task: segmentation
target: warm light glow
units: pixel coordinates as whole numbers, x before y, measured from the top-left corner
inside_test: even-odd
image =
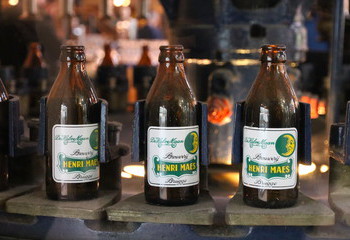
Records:
[[[326,173],[329,169],[329,166],[328,166],[324,164],[322,164],[320,168],[320,172],[322,173]]]
[[[144,177],[145,173],[144,168],[144,166],[140,165],[127,165],[129,166],[125,166],[123,170],[125,171],[125,172],[138,177]]]
[[[121,173],[121,177],[124,178],[132,178],[132,175],[123,171]]]
[[[235,59],[230,61],[232,65],[239,66],[245,66],[260,65],[260,61],[255,59]]]
[[[215,173],[211,174],[211,178],[212,180],[217,182],[220,183],[222,182],[223,183],[231,185],[235,187],[238,187],[239,183],[240,174],[237,172],[221,172],[219,173]],[[228,193],[231,194],[233,193]]]
[[[306,95],[305,95],[300,98],[300,100],[301,102],[310,104],[310,111],[311,119],[317,119],[319,116],[318,109],[318,105],[319,101],[317,97],[310,97]]]
[[[314,97],[312,97],[310,102],[311,112],[311,119],[317,119],[319,117],[318,112],[318,98]]]
[[[9,0],[8,3],[8,4],[12,6],[16,6],[19,2],[19,0]]]
[[[302,175],[306,175],[315,171],[316,170],[316,166],[315,163],[310,164],[312,165],[307,165],[299,164],[299,175],[304,176]]]
[[[131,0],[113,0],[113,3],[115,7],[123,7],[121,6],[125,7],[129,6],[131,2]]]
[[[245,66],[256,65],[260,65],[260,61],[259,60],[251,59],[235,59],[230,61],[232,65],[239,66]],[[185,61],[189,64],[206,65],[208,65],[214,63],[214,61],[209,59],[188,59]]]
[[[298,67],[298,63],[294,62],[290,62],[289,65],[293,68],[294,68]]]
[[[239,54],[249,54],[256,53],[260,53],[260,49],[236,49],[231,52],[233,52]]]
[[[318,108],[318,114],[321,115],[325,115],[326,113],[326,105],[324,100],[320,100],[322,101],[319,101]]]
[[[204,65],[208,65],[212,63],[213,61],[209,59],[187,59],[187,63],[191,64],[194,63],[192,64]]]
[[[309,96],[304,95],[304,97],[303,95],[300,99],[300,102],[306,103],[310,103],[310,99],[311,100]]]
[[[233,107],[231,102],[230,99],[223,97],[214,96],[210,96],[207,102],[208,108],[208,121],[213,124],[223,125],[229,123],[231,120],[232,111]]]
[[[124,0],[123,4],[121,5],[124,7],[128,7],[130,5],[131,1],[132,0]]]

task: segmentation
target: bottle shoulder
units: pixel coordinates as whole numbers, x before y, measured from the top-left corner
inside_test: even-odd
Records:
[[[58,78],[55,81],[48,95],[48,103],[52,99],[59,99],[62,101],[76,101],[84,103],[85,102],[93,103],[97,103],[98,100],[96,92],[90,80],[86,74],[82,73],[76,73],[79,75],[74,76],[74,80],[69,79],[69,74],[59,74]]]
[[[298,108],[299,105],[297,97],[293,88],[292,87],[290,82],[288,78],[282,78],[278,79],[275,79],[275,82],[268,79],[257,79],[253,84],[249,92],[245,102],[246,106],[261,106],[277,108],[279,107],[284,108]]]

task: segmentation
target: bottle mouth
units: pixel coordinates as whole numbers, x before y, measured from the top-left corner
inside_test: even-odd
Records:
[[[183,51],[184,47],[181,45],[164,45],[166,46],[161,46],[158,48],[162,51]]]
[[[183,49],[184,49],[182,45],[170,45],[166,46],[160,46],[160,54],[158,59],[160,63],[165,63],[163,62],[172,63],[183,63],[185,58],[184,59]]]
[[[41,47],[40,43],[36,42],[30,42],[29,47],[29,48],[34,49],[41,49]]]
[[[84,54],[85,47],[83,46],[68,45],[64,45],[59,49],[61,49],[61,53],[60,60],[63,62],[69,62],[73,61],[78,62],[84,62],[86,61],[85,52]]]
[[[85,47],[80,45],[63,45],[60,47],[61,51],[84,51],[85,49]]]
[[[285,45],[281,45],[269,44],[267,45],[263,45],[261,48],[260,60],[263,62],[267,62],[282,63],[286,62],[287,58],[286,53],[286,47]]]
[[[277,44],[278,45],[270,44],[266,44],[268,45],[264,45],[261,47],[262,51],[284,51],[286,50],[286,46],[285,45]]]

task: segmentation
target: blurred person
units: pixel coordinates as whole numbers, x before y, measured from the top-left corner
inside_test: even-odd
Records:
[[[21,17],[20,12],[9,9],[9,13],[0,22],[0,29],[1,33],[0,40],[0,60],[5,65],[10,65],[15,67],[17,78],[19,74],[20,69],[23,64],[27,51],[28,44],[31,42],[39,42],[42,44],[44,57],[49,66],[50,70],[56,68],[56,64],[59,54],[59,47],[61,42],[56,33],[55,29],[57,29],[53,21],[52,15],[57,14],[58,10],[57,1],[53,0],[38,0],[38,12],[35,17],[25,18],[27,17]]]
[[[62,44],[64,35],[61,24],[59,13],[59,1],[55,0],[38,0],[38,8],[40,12],[41,17],[41,21],[36,24],[37,32],[38,39],[43,47],[43,51],[44,57],[49,66],[49,79],[52,80],[54,79],[58,72],[58,61],[60,53],[60,45]]]
[[[131,9],[130,7],[119,7],[118,11],[119,15],[119,18],[116,24],[117,33],[119,39],[129,39],[133,40],[136,39],[137,35],[137,21],[134,17],[133,19]]]
[[[141,17],[139,20],[138,25],[137,38],[140,39],[163,39],[164,37],[163,33],[157,28],[151,25],[149,20],[145,17]]]

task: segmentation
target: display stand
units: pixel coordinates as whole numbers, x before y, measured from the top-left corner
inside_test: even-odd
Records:
[[[237,193],[226,208],[226,223],[229,225],[261,226],[267,225],[272,226],[315,226],[334,225],[334,215],[333,211],[323,204],[308,197],[302,194],[299,195],[297,204],[293,207],[278,209],[266,209],[253,207],[246,205],[243,201],[242,193]]]
[[[34,216],[49,216],[53,217],[74,218],[96,220],[105,218],[105,208],[115,202],[117,197],[117,191],[99,191],[99,197],[95,199],[82,201],[59,201],[51,200],[47,199],[45,191],[36,191],[31,193],[23,195],[19,197],[13,198],[7,201],[6,206],[6,212],[11,213],[24,214]]]
[[[231,225],[262,226],[266,225],[273,226],[317,226],[330,225],[334,224],[334,213],[325,205],[299,193],[298,201],[296,205],[290,208],[272,209],[266,209],[247,206],[243,201],[243,196],[241,191],[238,191],[229,203],[226,209],[226,224]],[[311,164],[311,129],[310,108],[309,104],[300,103],[300,112],[298,126],[298,157],[299,163],[306,164]],[[235,107],[235,123],[233,153],[232,160],[233,164],[241,164],[242,158],[243,124],[243,109],[244,103],[237,103]]]
[[[348,102],[347,107],[346,118],[345,123],[341,124],[335,124],[331,126],[330,141],[330,178],[329,199],[330,205],[335,212],[337,221],[342,223],[350,227],[350,102]]]
[[[39,187],[35,181],[26,177],[33,177],[33,173],[32,168],[22,168],[24,167],[21,163],[20,158],[26,158],[26,166],[29,166],[38,159],[33,158],[36,152],[36,143],[27,139],[23,137],[23,122],[20,117],[19,98],[14,95],[10,95],[8,103],[8,113],[7,111],[9,129],[8,136],[8,155],[7,155],[9,163],[9,188],[6,190],[0,192],[0,208],[4,210],[6,201],[14,197],[19,196],[26,193]],[[35,174],[39,174],[37,170]]]
[[[36,189],[41,188],[37,185],[23,185],[19,186],[14,186],[8,189],[9,190],[1,191],[0,194],[0,208],[1,210],[5,210],[5,203],[10,199],[14,198],[32,191]]]
[[[119,144],[119,134],[121,130],[121,124],[114,122],[107,122],[107,101],[100,100],[96,108],[100,129],[100,147],[99,151],[101,176],[99,196],[95,199],[82,201],[56,201],[47,199],[45,191],[40,190],[29,193],[22,196],[10,199],[6,203],[6,211],[10,213],[25,214],[35,216],[44,216],[70,218],[89,219],[97,220],[106,218],[105,208],[110,205],[120,200],[121,194],[121,181],[120,177],[121,171],[121,157],[126,155],[129,151],[128,146]],[[44,97],[41,102],[41,107],[38,150],[41,155],[45,155],[47,147],[45,137],[45,118],[46,100]]]
[[[207,190],[207,168],[208,164],[207,153],[207,110],[206,105],[202,103],[197,103],[197,117],[199,128],[200,142],[200,163],[201,167],[200,171],[201,175],[201,182],[200,186],[201,192],[198,202],[192,205],[175,207],[170,207],[154,205],[151,205],[145,202],[144,194],[139,194],[126,199],[125,200],[110,207],[107,211],[109,220],[118,221],[144,222],[159,223],[210,225],[213,224],[214,215],[216,212],[213,199],[210,196]],[[133,140],[132,159],[135,163],[143,160],[145,156],[143,150],[146,142],[145,138],[144,123],[144,101],[137,101],[135,108],[135,113],[133,129]]]
[[[180,224],[201,225],[212,225],[215,212],[216,212],[212,199],[208,192],[202,192],[197,203],[192,205],[182,206],[165,206],[151,205],[145,202],[144,194],[142,193],[131,197],[110,207],[107,209],[108,219],[113,221],[132,222],[139,222],[162,223]]]

